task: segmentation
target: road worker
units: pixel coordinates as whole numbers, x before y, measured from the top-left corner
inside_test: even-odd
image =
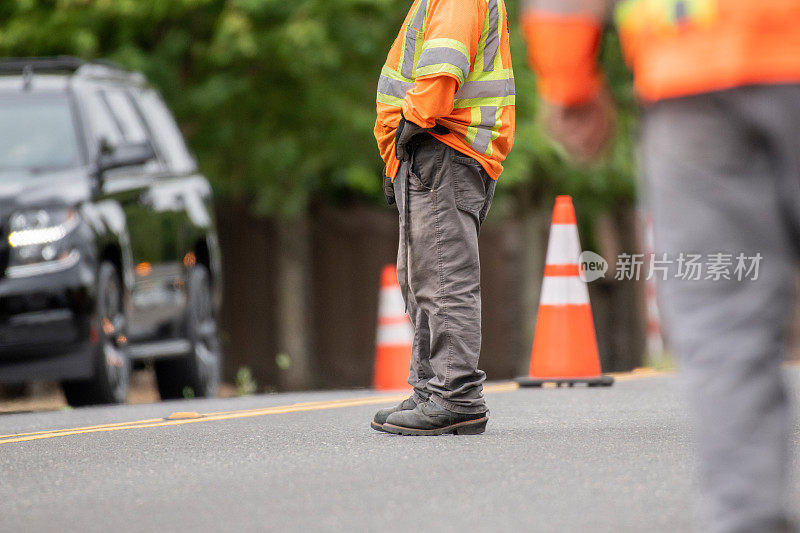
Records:
[[[486,374],[478,368],[481,339],[481,305],[478,233],[492,202],[496,181],[514,141],[515,97],[506,8],[503,0],[415,0],[389,53],[378,84],[375,136],[385,165],[384,188],[389,204],[396,202],[400,220],[400,241],[397,265],[399,281],[415,331],[409,381],[414,394],[398,406],[379,411],[371,424],[376,429],[401,434],[483,433],[488,413],[482,389]]]
[[[654,223],[656,256],[672,266],[659,286],[667,332],[683,368],[683,380],[696,421],[696,443],[699,454],[700,518],[706,532],[747,532],[790,531],[786,507],[790,420],[786,388],[781,370],[785,330],[793,309],[793,273],[800,251],[800,0],[627,0],[616,6],[616,17],[626,59],[634,72],[635,88],[642,104],[641,161]],[[601,154],[613,130],[613,110],[596,59],[609,2],[602,0],[530,0],[524,3],[523,25],[549,132],[577,157],[588,160]],[[760,270],[746,277],[731,275],[686,279],[680,271],[682,253],[707,258],[760,258]]]

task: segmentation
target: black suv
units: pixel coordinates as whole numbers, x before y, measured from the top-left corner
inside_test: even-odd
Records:
[[[111,64],[61,57],[0,60],[0,383],[60,379],[67,401],[73,405],[125,402],[132,367],[153,361],[161,398],[215,395],[219,383],[221,356],[216,319],[220,301],[220,255],[213,216],[211,187],[196,165],[168,108],[140,74],[127,72]]]

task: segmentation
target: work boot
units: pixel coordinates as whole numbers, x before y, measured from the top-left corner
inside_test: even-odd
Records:
[[[488,419],[488,411],[472,414],[463,414],[450,411],[430,401],[419,405],[412,410],[397,411],[389,415],[382,428],[386,432],[403,435],[439,435],[451,433],[462,435],[480,434],[484,432]]]
[[[384,431],[383,426],[390,414],[400,411],[407,410],[413,410],[417,405],[412,396],[407,399],[393,407],[381,409],[375,415],[374,419],[371,423],[372,428],[378,431]]]

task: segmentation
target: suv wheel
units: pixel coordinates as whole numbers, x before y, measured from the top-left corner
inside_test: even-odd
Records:
[[[97,295],[93,320],[99,334],[99,339],[94,348],[95,376],[88,380],[63,382],[62,387],[68,403],[73,406],[109,403],[124,403],[127,397],[131,370],[130,361],[126,352],[126,322],[123,303],[121,278],[116,267],[111,262],[103,262],[98,270]]]
[[[154,363],[159,391],[162,399],[173,399],[191,397],[212,397],[217,394],[221,371],[221,352],[215,311],[213,302],[211,281],[208,269],[199,263],[189,273],[187,286],[188,302],[186,321],[188,337],[192,344],[192,352],[182,358],[158,360]]]

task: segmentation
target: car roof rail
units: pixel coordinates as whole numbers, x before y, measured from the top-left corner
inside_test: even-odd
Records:
[[[8,74],[21,73],[29,70],[35,72],[74,72],[87,62],[78,58],[70,56],[57,56],[55,57],[4,58],[6,59],[0,59],[0,73]]]
[[[95,78],[113,79],[140,84],[145,82],[144,77],[139,73],[128,71],[118,64],[108,60],[99,59],[95,60],[85,60],[77,57],[65,56],[18,58],[12,58],[0,59],[0,74],[64,73]]]

